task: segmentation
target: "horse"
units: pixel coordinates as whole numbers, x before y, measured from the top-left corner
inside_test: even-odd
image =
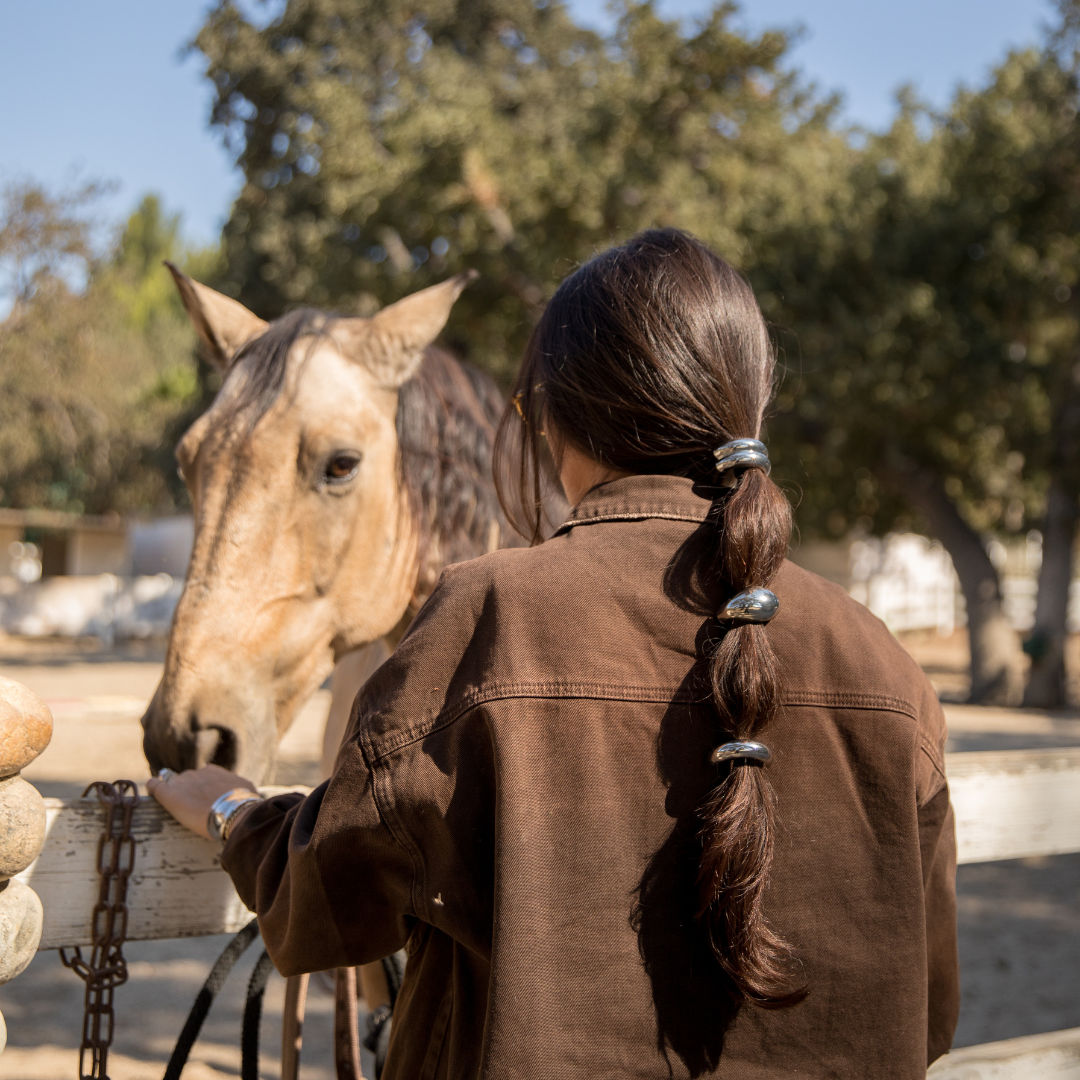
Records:
[[[492,473],[492,448],[504,401],[491,379],[434,345],[461,290],[477,275],[471,270],[406,297],[368,318],[330,316],[309,307],[292,311],[267,324],[238,302],[170,268],[204,354],[222,373],[222,385],[212,403],[180,439],[175,454],[194,507],[195,537],[187,578],[172,623],[161,681],[142,719],[144,751],[151,768],[191,769],[213,762],[262,784],[273,779],[277,743],[301,708],[333,669],[332,700],[321,771],[328,776],[358,687],[394,646],[447,564],[520,543],[499,506]]]

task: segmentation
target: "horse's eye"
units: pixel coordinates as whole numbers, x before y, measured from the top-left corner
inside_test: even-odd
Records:
[[[334,454],[328,461],[324,470],[324,480],[330,484],[338,484],[346,482],[354,478],[358,470],[361,458],[359,453],[352,451],[344,451]]]

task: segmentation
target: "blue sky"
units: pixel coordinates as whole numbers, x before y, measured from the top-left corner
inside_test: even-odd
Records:
[[[211,93],[202,76],[198,57],[181,53],[208,7],[206,0],[35,0],[21,4],[4,4],[0,24],[0,181],[29,175],[57,186],[77,171],[82,176],[116,180],[118,186],[105,205],[120,219],[147,190],[161,193],[169,209],[183,213],[185,234],[202,243],[214,239],[239,185],[238,175],[218,136],[206,127]],[[793,61],[823,88],[845,94],[845,118],[875,129],[888,124],[895,88],[908,81],[931,103],[945,105],[958,83],[978,84],[1009,48],[1034,43],[1053,10],[1047,0],[753,0],[742,5],[741,24],[754,31],[773,26],[805,28]],[[603,0],[570,0],[569,6],[580,21],[601,28],[609,24]],[[710,7],[706,0],[661,0],[658,7],[666,15],[692,18]]]

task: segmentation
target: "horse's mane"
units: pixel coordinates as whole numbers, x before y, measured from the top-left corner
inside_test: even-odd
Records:
[[[419,533],[418,576],[414,603],[424,598],[434,586],[443,567],[500,548],[525,543],[505,520],[496,492],[492,468],[495,433],[505,402],[491,378],[439,348],[428,348],[417,374],[400,389],[396,422],[399,448],[399,470]]]
[[[418,372],[400,388],[396,418],[399,476],[418,537],[417,576],[412,612],[433,588],[443,567],[498,548],[525,543],[506,522],[496,492],[492,469],[493,443],[504,400],[491,378],[438,347],[427,348]],[[285,386],[289,355],[299,338],[313,336],[312,346],[328,330],[334,316],[303,307],[278,318],[236,357],[249,359],[247,377],[231,407],[246,417],[249,431],[276,401]]]

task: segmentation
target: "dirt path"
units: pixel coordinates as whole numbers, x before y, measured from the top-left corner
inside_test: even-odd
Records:
[[[961,867],[958,882],[963,1001],[956,1046],[1080,1026],[1080,855]],[[25,773],[46,796],[76,797],[91,779],[146,778],[138,719],[158,680],[161,668],[160,647],[104,651],[88,645],[19,643],[0,639],[0,674],[26,683],[50,703],[56,723],[53,744]],[[109,1071],[115,1080],[158,1080],[195,994],[227,937],[132,943],[126,949],[131,965],[131,981],[117,992],[117,1052]],[[0,1059],[0,1080],[69,1080],[75,1072],[83,986],[53,952],[43,952],[16,981],[0,988],[0,1008],[8,1022],[9,1048]],[[1080,719],[950,706],[951,750],[971,750],[1080,745]],[[258,951],[254,946],[220,997],[184,1076],[189,1080],[212,1080],[239,1075],[239,1029],[245,983]],[[322,727],[329,701],[328,692],[320,691],[285,738],[277,779],[280,784],[315,783]],[[331,1080],[331,997],[316,985],[310,997],[302,1075],[311,1080]],[[269,1078],[278,1074],[283,980],[273,977],[268,993],[263,1036],[262,1073]]]

